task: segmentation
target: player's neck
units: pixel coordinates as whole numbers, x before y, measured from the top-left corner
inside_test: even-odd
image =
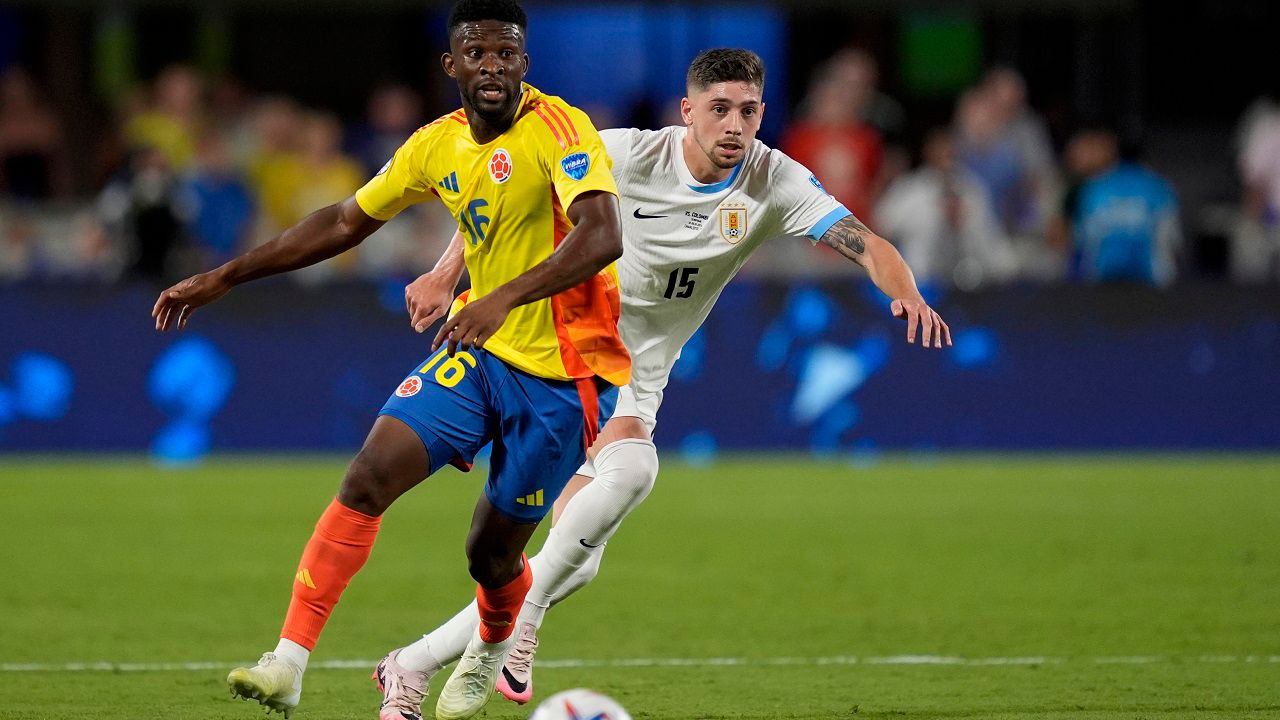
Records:
[[[712,162],[694,140],[687,130],[682,143],[682,153],[685,164],[691,176],[698,182],[704,184],[713,184],[725,180],[732,172],[733,168],[720,168]]]
[[[508,113],[501,118],[485,117],[464,100],[463,107],[473,139],[477,144],[484,145],[489,143],[511,128],[523,102],[523,92]]]

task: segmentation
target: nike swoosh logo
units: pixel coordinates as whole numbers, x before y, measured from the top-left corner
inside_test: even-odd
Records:
[[[641,213],[640,209],[638,208],[633,211],[633,217],[640,219],[656,219],[668,217],[665,215],[648,215]]]
[[[594,545],[587,543],[585,539],[580,539],[580,544],[584,547],[590,549],[594,549],[599,547],[605,543]]]
[[[516,679],[505,666],[502,669],[503,675],[512,691],[516,693],[522,693],[527,689],[527,684]]]

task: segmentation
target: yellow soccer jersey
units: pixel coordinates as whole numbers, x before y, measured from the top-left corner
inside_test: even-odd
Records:
[[[371,217],[386,221],[411,204],[437,197],[457,219],[466,242],[464,256],[473,287],[461,300],[476,300],[545,260],[573,226],[563,210],[586,191],[617,192],[605,146],[585,113],[526,84],[513,126],[484,146],[474,141],[463,109],[444,116],[416,131],[379,174],[356,193],[357,204]],[[612,263],[589,281],[559,294],[515,308],[497,333],[485,342],[485,349],[517,368],[542,377],[565,380],[599,375],[617,386],[628,383],[631,361],[616,329],[620,306],[616,266]]]

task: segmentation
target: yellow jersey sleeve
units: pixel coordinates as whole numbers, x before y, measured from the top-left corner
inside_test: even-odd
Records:
[[[432,184],[428,179],[427,161],[437,132],[437,124],[433,123],[416,131],[396,152],[383,169],[356,192],[355,197],[358,204],[367,215],[378,220],[389,220],[409,206],[435,197]]]
[[[550,136],[543,135],[543,149],[548,162],[554,188],[561,207],[566,211],[577,197],[589,191],[604,191],[616,196],[618,192],[611,170],[611,162],[601,138],[587,115],[580,110],[562,102],[539,102],[534,110],[552,130]]]

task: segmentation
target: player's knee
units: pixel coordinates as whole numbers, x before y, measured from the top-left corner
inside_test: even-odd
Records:
[[[520,564],[514,559],[486,552],[474,546],[468,546],[468,569],[471,576],[476,582],[487,588],[496,588],[505,585],[515,578],[520,572]]]
[[[655,445],[649,440],[627,439],[614,442],[602,449],[597,455],[595,462],[597,473],[596,482],[606,482],[612,491],[627,496],[630,506],[638,504],[648,495],[655,483],[659,468],[659,463]]]
[[[385,463],[380,462],[372,453],[362,449],[351,462],[338,493],[339,501],[344,505],[359,512],[374,516],[381,515],[395,499],[395,493],[391,490],[392,474]]]

